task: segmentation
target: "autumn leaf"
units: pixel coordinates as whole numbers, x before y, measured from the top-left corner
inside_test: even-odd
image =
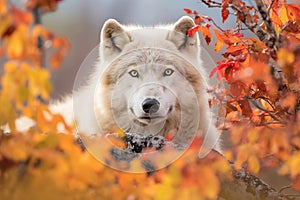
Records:
[[[218,73],[217,77],[220,79],[225,77],[226,81],[230,81],[231,75],[232,77],[232,72],[240,69],[240,64],[234,61],[229,61],[224,63],[220,62],[216,63],[219,65],[214,68],[213,69],[210,73],[209,77],[212,77],[217,71]]]
[[[27,2],[26,0],[26,5],[27,9],[33,9],[38,8],[45,13],[48,12],[54,11],[56,10],[58,5],[56,5],[64,0],[28,0]]]
[[[60,65],[63,59],[68,52],[70,48],[70,45],[68,41],[64,38],[60,37],[57,37],[52,40],[52,46],[57,49],[56,53],[53,54],[50,59],[51,66],[54,68],[58,68]]]
[[[230,14],[228,9],[226,8],[222,8],[221,12],[222,14],[222,22],[224,23],[228,18],[229,14]]]
[[[200,16],[199,16],[197,14],[194,18],[194,21],[196,25],[200,25],[205,22],[204,21]]]
[[[193,14],[193,11],[189,9],[185,8],[184,7],[184,12],[185,10],[186,14]]]
[[[251,155],[248,160],[248,167],[249,171],[255,174],[257,174],[259,172],[260,168],[259,160],[258,159],[255,155]]]
[[[300,175],[296,176],[292,181],[292,184],[293,188],[299,191],[300,189]]]
[[[224,38],[219,32],[218,30],[213,28],[214,35],[216,36],[217,40],[216,44],[215,45],[215,51],[218,52],[219,52],[224,45],[225,45]]]
[[[300,10],[300,6],[296,4],[288,4],[286,5],[287,13],[289,16],[290,21],[294,21],[294,20],[298,22],[299,24]]]
[[[14,6],[12,6],[11,9],[12,15],[13,13],[15,23],[18,25],[23,24],[29,26],[33,21],[33,17],[31,13],[27,11],[21,10],[17,8]]]
[[[208,45],[211,41],[211,35],[209,29],[210,26],[207,23],[205,26],[197,25],[196,26],[191,28],[190,30],[189,28],[187,35],[190,36],[194,35],[196,32],[200,32],[202,33],[205,40]]]

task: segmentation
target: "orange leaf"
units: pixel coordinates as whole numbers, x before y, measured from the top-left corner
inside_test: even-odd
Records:
[[[248,91],[247,85],[241,81],[240,80],[236,80],[238,81],[234,81],[232,84],[231,82],[230,89],[231,94],[237,97],[241,97],[246,95]]]
[[[294,110],[294,109],[297,104],[297,99],[295,95],[296,94],[289,92],[291,93],[288,93],[286,97],[285,97],[280,101],[280,105],[284,108],[289,108],[293,110]]]
[[[218,53],[220,50],[225,44],[224,39],[223,41],[223,36],[220,34],[218,30],[213,28],[213,31],[217,39],[217,41],[215,45],[215,51]]]
[[[19,9],[14,6],[13,7],[12,5],[11,10],[14,16],[15,22],[18,24],[24,24],[28,26],[29,25],[33,22],[33,17],[31,13],[27,11],[24,11]]]
[[[19,59],[23,58],[25,54],[26,44],[25,45],[27,37],[26,39],[26,37],[28,32],[28,27],[24,26],[25,25],[20,25],[12,34],[6,41],[7,49],[7,56],[10,58],[15,59]]]
[[[299,191],[300,191],[300,175],[296,176],[292,181],[292,184],[293,188]]]
[[[202,33],[205,40],[208,45],[209,45],[209,44],[211,41],[211,34],[209,30],[209,26],[202,26],[201,30],[201,34]]]
[[[6,0],[0,0],[0,15],[2,15],[6,13],[7,13],[8,9],[8,4]]]
[[[286,4],[287,12],[287,13],[290,19],[293,20],[297,20],[297,22],[300,18],[300,6],[295,4],[288,4],[287,6]]]
[[[184,7],[184,11],[188,14],[193,14],[192,10],[185,8]]]
[[[274,9],[271,9],[270,12],[270,17],[273,22],[281,27],[283,26],[283,24],[280,18],[277,13],[276,13]]]

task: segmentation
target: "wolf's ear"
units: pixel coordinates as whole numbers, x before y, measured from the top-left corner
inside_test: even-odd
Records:
[[[110,19],[105,22],[101,31],[101,38],[100,51],[101,55],[105,57],[107,59],[109,59],[119,54],[122,50],[125,45],[131,41],[130,35],[125,31],[122,25],[115,20],[114,19]]]
[[[193,34],[192,36],[188,36],[188,30],[196,25],[195,24],[193,20],[193,19],[187,16],[183,16],[185,17],[181,17],[174,25],[173,28],[169,33],[167,37],[167,39],[174,43],[177,48],[181,51],[191,51],[189,50],[195,51],[195,49],[198,49],[199,44],[199,40],[198,33]]]

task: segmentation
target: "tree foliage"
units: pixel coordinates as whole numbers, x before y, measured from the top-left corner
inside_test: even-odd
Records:
[[[217,26],[209,26],[214,24],[211,18],[199,15],[196,11],[185,9],[186,13],[194,15],[195,22],[199,25],[190,30],[190,35],[199,30],[209,45],[211,38],[210,33],[200,27],[209,27],[216,38],[215,51],[219,52],[224,48],[223,58],[211,72],[210,76],[216,75],[220,81],[225,81],[228,86],[224,89],[210,91],[215,95],[210,104],[219,106],[219,128],[230,130],[230,140],[233,145],[233,149],[225,153],[228,159],[233,160],[237,169],[246,166],[251,173],[258,173],[261,166],[273,168],[279,167],[278,174],[283,175],[289,175],[294,188],[300,190],[300,158],[299,154],[300,142],[300,131],[299,127],[300,113],[299,71],[300,67],[299,57],[300,49],[300,5],[290,4],[283,0],[266,1],[256,0],[256,6],[251,6],[240,0],[235,1],[227,0],[220,2],[201,0],[209,7],[216,7],[221,9],[222,21],[228,20],[230,12],[234,12],[237,27],[227,30],[223,30]],[[251,30],[256,37],[245,37],[242,30]]]
[[[283,176],[289,175],[293,189],[300,190],[300,129],[298,124],[300,119],[299,104],[300,87],[299,83],[300,55],[300,6],[282,1],[264,1],[256,0],[256,6],[247,5],[241,0],[224,0],[220,2],[202,0],[207,6],[220,8],[223,22],[229,19],[233,13],[237,26],[229,30],[222,30],[211,18],[189,9],[183,9],[186,13],[193,16],[197,25],[187,33],[191,35],[198,31],[203,35],[206,42],[211,45],[214,36],[217,40],[214,44],[216,52],[223,52],[223,58],[209,75],[219,77],[219,84],[209,91],[214,95],[210,102],[211,106],[217,106],[219,110],[218,128],[230,131],[230,138],[233,148],[224,152],[225,158],[213,150],[204,160],[197,157],[201,139],[197,137],[183,156],[166,168],[150,173],[131,174],[114,170],[97,161],[74,136],[74,127],[68,126],[60,115],[51,113],[47,106],[51,89],[50,74],[45,68],[44,55],[49,49],[53,49],[50,59],[45,61],[55,68],[59,67],[70,46],[67,40],[41,25],[38,20],[39,14],[56,10],[59,0],[28,0],[24,8],[18,8],[7,0],[0,0],[0,56],[5,58],[4,72],[1,78],[0,103],[0,124],[9,124],[10,134],[0,132],[0,199],[7,199],[177,199],[215,199],[220,191],[223,180],[231,180],[231,167],[227,160],[231,160],[237,170],[241,168],[255,174],[259,173],[261,167],[278,168],[278,173]],[[26,134],[16,131],[15,120],[24,114],[37,122]],[[248,29],[256,35],[252,38],[244,37],[243,29]],[[62,125],[65,131],[61,134],[57,129]],[[218,88],[224,81],[227,86]]]

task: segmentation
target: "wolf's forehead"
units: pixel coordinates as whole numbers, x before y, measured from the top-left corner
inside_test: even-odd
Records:
[[[166,52],[166,50],[164,50],[157,48],[144,48],[140,49],[137,49],[134,51],[123,57],[121,63],[125,63],[128,65],[138,65],[151,64],[170,65],[174,65],[174,66],[178,65],[181,59],[180,59],[175,55],[171,54],[170,52]]]

